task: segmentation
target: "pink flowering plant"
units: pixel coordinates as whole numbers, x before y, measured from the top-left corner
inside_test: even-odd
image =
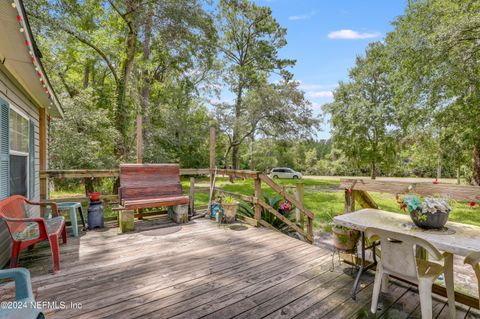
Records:
[[[281,203],[280,202],[279,208],[281,211],[288,212],[292,209],[292,206],[290,202],[286,201],[285,201]]]

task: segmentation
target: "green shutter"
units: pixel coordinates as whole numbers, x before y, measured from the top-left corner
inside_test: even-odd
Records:
[[[0,99],[0,199],[10,196],[9,166],[9,106],[5,101]]]
[[[34,123],[30,118],[29,123],[29,198],[31,199],[35,199],[35,183],[36,179],[35,162],[35,128]]]

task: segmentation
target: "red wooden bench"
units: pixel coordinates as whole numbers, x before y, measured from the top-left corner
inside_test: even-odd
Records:
[[[148,208],[165,207],[169,207],[169,216],[177,223],[188,222],[188,211],[189,197],[182,194],[182,189],[180,181],[180,172],[179,165],[175,164],[120,164],[120,187],[119,189],[120,209],[128,210],[132,210]]]
[[[58,215],[58,209],[56,204],[51,202],[44,202],[40,203],[30,201],[24,197],[19,195],[15,195],[0,201],[0,218],[4,220],[7,226],[12,242],[11,262],[10,267],[18,267],[20,253],[23,249],[28,248],[32,249],[37,242],[49,240],[52,256],[54,274],[60,270],[60,262],[59,239],[60,233],[62,237],[63,243],[67,243],[65,221],[63,217]],[[40,217],[32,218],[28,216],[26,207],[30,205],[43,206],[43,207],[50,206],[54,217],[49,219],[45,219]]]

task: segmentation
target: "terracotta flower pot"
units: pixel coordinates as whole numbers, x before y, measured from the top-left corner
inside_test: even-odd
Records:
[[[239,203],[234,203],[230,204],[222,204],[223,210],[224,208],[225,220],[228,224],[229,223],[235,222],[236,218],[236,214],[239,207]]]
[[[100,201],[101,197],[101,192],[91,192],[93,193],[89,193],[88,195],[91,202],[95,202]]]
[[[333,235],[334,246],[339,250],[344,251],[353,251],[358,241],[360,234],[360,232],[356,230],[337,227],[334,225],[332,229]]]

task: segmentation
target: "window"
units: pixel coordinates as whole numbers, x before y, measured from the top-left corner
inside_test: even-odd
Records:
[[[29,119],[12,109],[10,109],[9,129],[10,149],[10,195],[19,195],[28,196],[28,179],[29,135]]]

